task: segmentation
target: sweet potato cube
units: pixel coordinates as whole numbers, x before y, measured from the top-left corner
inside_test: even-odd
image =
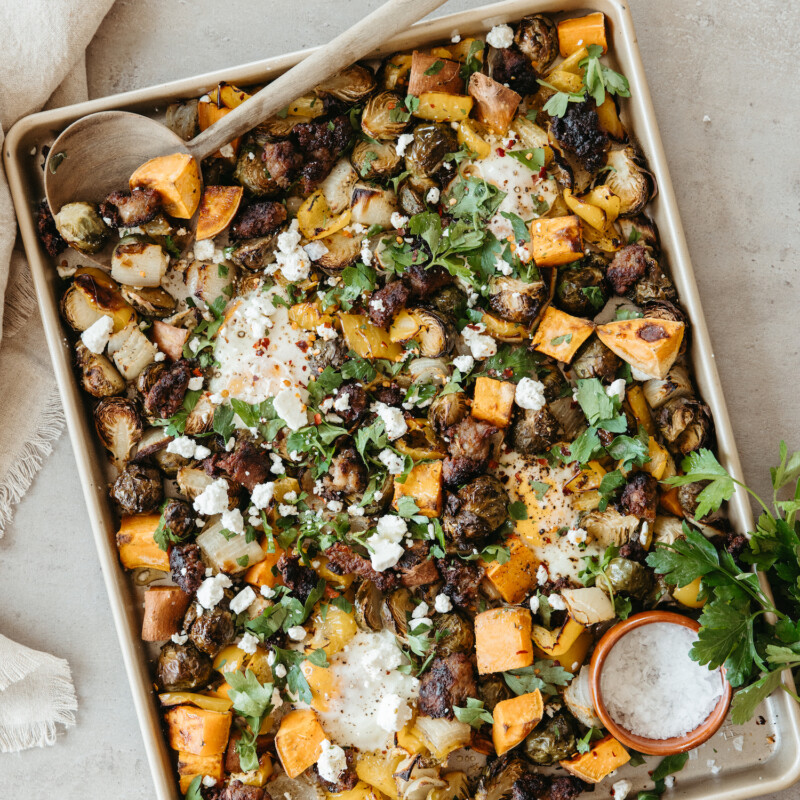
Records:
[[[492,731],[493,742],[498,756],[502,755],[523,741],[542,719],[543,711],[543,702],[540,690],[531,692],[498,702],[493,711],[494,724]]]
[[[584,627],[569,616],[561,629],[551,630],[538,625],[533,625],[532,632],[532,638],[538,648],[552,658],[565,654],[584,631]]]
[[[177,764],[181,792],[185,794],[194,778],[198,776],[209,776],[220,782],[223,777],[223,753],[206,756],[201,756],[179,750]]]
[[[514,383],[502,381],[484,377],[478,377],[475,384],[474,397],[471,414],[475,417],[501,427],[509,426],[513,409],[516,387]]]
[[[154,343],[158,346],[159,350],[166,354],[171,360],[176,361],[182,358],[184,346],[188,338],[189,330],[185,328],[180,328],[164,322],[160,320],[153,320],[152,335]]]
[[[295,778],[318,760],[322,752],[322,743],[327,737],[313,710],[309,709],[300,709],[289,712],[282,720],[275,738],[275,748],[285,771],[288,777]]]
[[[498,82],[479,72],[474,72],[469,80],[468,93],[475,99],[475,116],[478,121],[486,125],[496,133],[505,135],[520,103],[522,98],[518,93]]]
[[[239,186],[208,186],[204,189],[199,209],[196,233],[196,239],[201,240],[214,237],[230,225],[239,207],[243,194],[243,188]]]
[[[671,320],[640,318],[631,320],[617,320],[597,327],[597,334],[601,341],[617,355],[633,367],[655,378],[664,379],[677,358],[684,335],[685,323]]]
[[[182,705],[171,709],[165,715],[168,731],[168,739],[171,748],[201,756],[208,756],[223,753],[227,745],[232,716],[230,712],[223,713],[215,712],[187,705]]]
[[[587,753],[577,755],[570,759],[560,761],[560,765],[569,772],[584,781],[594,784],[599,782],[614,770],[619,768],[630,760],[630,756],[621,743],[611,735],[607,736],[595,743]]]
[[[194,214],[200,202],[202,189],[202,179],[199,165],[194,157],[186,153],[177,153],[151,159],[137,169],[130,178],[130,188],[144,187],[156,190],[161,198],[165,211],[171,216],[182,219],[190,219]]]
[[[146,642],[165,641],[180,630],[180,623],[191,601],[191,595],[184,593],[178,586],[154,586],[147,589],[144,596],[144,612],[141,638]]]
[[[474,622],[478,671],[481,675],[526,667],[533,663],[533,645],[531,637],[531,615],[528,609],[516,607],[502,607],[485,611],[477,615]]]
[[[584,254],[580,219],[574,215],[558,217],[546,218],[533,220],[530,224],[531,241],[530,248],[534,260],[537,266],[557,266],[581,259]]]
[[[169,572],[169,561],[167,553],[159,548],[152,537],[159,525],[160,515],[156,514],[142,515],[123,516],[116,537],[116,542],[119,552],[121,562],[126,569],[136,569],[142,567],[147,567]]]
[[[594,327],[590,321],[570,315],[550,305],[545,312],[533,339],[533,344],[535,349],[562,362],[569,363],[579,348],[592,334]]]
[[[596,12],[582,17],[563,20],[557,24],[560,55],[566,58],[578,49],[594,44],[602,47],[602,52],[606,53],[608,48],[606,37],[604,13]]]
[[[508,561],[502,564],[498,561],[491,562],[486,571],[486,576],[499,592],[505,602],[512,604],[519,604],[537,585],[536,572],[540,563],[529,547],[517,535],[506,539],[506,544],[509,548],[510,554]]]
[[[275,574],[277,570],[273,571],[284,552],[276,543],[274,547],[275,552],[271,553],[267,552],[267,546],[266,541],[262,541],[262,549],[266,554],[265,558],[261,561],[249,567],[244,576],[246,582],[258,587],[266,586],[273,587],[280,581],[279,576]]]
[[[450,94],[442,92],[425,92],[419,96],[419,107],[413,112],[415,117],[427,120],[441,122],[460,122],[468,118],[474,103],[473,97],[466,95]]]
[[[442,504],[442,461],[436,460],[415,465],[403,484],[394,480],[394,490],[393,507],[397,510],[400,499],[405,496],[413,497],[419,509],[419,513],[427,517],[431,518],[440,516]]]
[[[457,62],[440,56],[413,51],[409,80],[408,94],[418,96],[428,92],[442,92],[448,94],[461,94],[464,84],[460,74],[461,65]]]

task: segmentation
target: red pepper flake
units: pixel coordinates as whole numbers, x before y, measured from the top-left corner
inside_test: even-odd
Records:
[[[543,165],[539,170],[538,177],[541,181],[542,180],[546,177],[547,173],[546,169]]]
[[[511,368],[507,368],[502,372],[503,377],[507,379],[513,377],[513,371]]]
[[[505,150],[502,148],[498,148],[497,147],[496,152],[500,157],[504,157],[505,155]]]
[[[496,461],[492,459],[488,462],[488,465],[489,469],[495,469],[499,466],[499,462]]]
[[[305,340],[301,340],[296,343],[299,350],[300,349],[302,352],[306,353],[309,347],[309,343]]]
[[[268,348],[270,344],[270,339],[265,337],[265,338],[260,339],[253,344],[253,348],[256,349],[264,348]]]
[[[315,425],[320,425],[322,421],[322,417],[320,413],[315,413],[314,417],[314,421]]]

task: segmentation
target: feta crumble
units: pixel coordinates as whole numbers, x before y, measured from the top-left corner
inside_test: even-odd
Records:
[[[309,274],[311,261],[306,251],[299,245],[301,238],[297,219],[293,219],[288,229],[277,236],[276,266],[287,280],[293,282],[305,280]]]
[[[588,537],[587,531],[581,528],[571,528],[566,535],[566,539],[573,545],[577,546],[586,542]]]
[[[439,202],[440,198],[440,191],[438,187],[431,187],[426,195],[426,201],[431,204],[435,204]]]
[[[450,597],[441,593],[436,595],[434,605],[436,612],[444,614],[445,613],[449,613],[453,607]]]
[[[195,499],[193,503],[194,510],[199,514],[206,516],[210,516],[220,514],[228,508],[228,484],[224,478],[218,478],[201,492]]]
[[[469,355],[461,355],[453,358],[453,366],[463,374],[470,372],[473,368],[475,362],[473,357]]]
[[[403,133],[399,137],[396,146],[396,154],[401,157],[405,155],[406,148],[412,143],[414,138],[412,134]]]
[[[267,507],[273,499],[275,482],[267,482],[265,483],[257,484],[253,489],[251,493],[251,503],[258,509],[263,509]]]
[[[465,343],[469,348],[474,359],[483,359],[495,355],[497,351],[497,345],[495,341],[491,336],[485,335],[486,326],[482,323],[468,325],[460,332]]]
[[[400,229],[404,227],[409,221],[409,217],[404,215],[396,211],[391,214],[390,218],[390,222],[392,226],[396,229]]]
[[[540,604],[540,598],[536,595],[532,595],[529,599],[529,605],[532,613],[535,614],[538,612]]]
[[[412,711],[407,702],[396,693],[390,693],[383,696],[378,705],[376,713],[376,720],[379,727],[388,732],[396,732],[402,729],[411,718]]]
[[[632,786],[631,782],[627,780],[620,780],[611,785],[613,800],[625,800],[631,790]]]
[[[194,244],[194,256],[198,261],[209,262],[214,260],[215,246],[213,238],[196,241]]]
[[[624,399],[626,391],[626,381],[624,378],[620,378],[613,381],[609,386],[604,389],[608,397],[612,398],[617,396],[621,402]]]
[[[260,640],[251,633],[245,633],[238,642],[238,647],[243,651],[251,655],[255,653]]]
[[[303,641],[306,637],[307,633],[304,627],[300,625],[296,625],[289,628],[287,632],[288,637],[294,641],[299,642]]]
[[[524,377],[518,382],[515,392],[515,401],[517,405],[524,409],[535,411],[541,410],[546,404],[544,384],[535,379]]]
[[[81,340],[90,352],[96,354],[100,354],[104,351],[114,327],[114,322],[112,316],[104,315],[97,320],[81,334]]]
[[[321,744],[322,746],[322,752],[317,762],[317,770],[319,774],[323,779],[332,783],[338,782],[340,776],[347,768],[347,764],[346,755],[344,749],[337,745],[332,744],[328,739],[324,739]]]
[[[234,509],[230,510],[226,509],[222,513],[220,522],[223,528],[235,534],[244,534],[244,521],[240,509]]]
[[[394,475],[402,474],[404,467],[404,458],[400,455],[395,453],[387,448],[381,451],[378,458],[386,467],[389,474]]]
[[[486,43],[497,49],[504,49],[510,47],[513,43],[514,33],[512,28],[508,24],[495,25],[486,36]]]
[[[401,410],[387,405],[381,402],[377,402],[372,407],[372,409],[384,423],[388,440],[394,440],[405,434],[408,429],[405,419]]]
[[[212,577],[206,578],[197,590],[196,595],[197,602],[205,609],[211,610],[224,598],[224,589],[228,588],[232,585],[229,577],[223,573],[219,573]]]
[[[560,594],[552,594],[547,597],[550,607],[554,610],[566,610],[566,604],[563,598]]]
[[[546,584],[549,578],[547,570],[541,563],[538,567],[536,574],[537,583],[540,585]]]
[[[412,619],[420,619],[426,617],[429,611],[429,606],[425,601],[421,601],[413,610],[411,615]]]
[[[242,590],[231,600],[230,609],[234,614],[239,614],[247,610],[251,604],[255,601],[256,597],[255,591],[249,585]]]

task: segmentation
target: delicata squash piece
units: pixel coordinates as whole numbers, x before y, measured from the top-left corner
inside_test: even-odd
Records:
[[[578,216],[563,216],[559,217],[536,219],[530,223],[531,240],[529,249],[537,266],[541,267],[552,266],[557,266],[578,260],[584,257],[582,236],[580,222]]]
[[[492,737],[495,749],[498,756],[502,755],[523,741],[542,719],[544,706],[540,690],[538,690],[501,701],[495,705],[493,713],[494,722],[492,730]]]
[[[560,53],[562,57],[567,57],[575,51],[592,44],[599,45],[604,55],[608,49],[605,28],[605,20],[603,12],[597,12],[582,17],[563,20],[557,24],[557,28]]]
[[[222,713],[230,710],[232,706],[232,701],[228,698],[217,697],[204,694],[188,692],[168,692],[159,694],[159,699],[163,706],[193,705],[206,710]]]
[[[415,117],[431,121],[444,122],[459,122],[469,117],[474,101],[470,95],[458,95],[439,92],[425,92],[419,96],[419,106],[413,113]]]
[[[475,383],[474,398],[471,412],[473,417],[489,422],[500,427],[507,427],[510,423],[514,402],[516,387],[514,383],[497,380],[485,377],[478,377]]]
[[[313,709],[298,709],[290,712],[282,719],[279,729],[275,736],[275,747],[287,777],[295,778],[318,760],[322,752],[322,743],[327,737]]]
[[[439,92],[447,94],[460,94],[463,90],[464,82],[460,75],[461,66],[459,62],[436,55],[413,51],[407,94],[418,96],[430,92]]]
[[[200,756],[208,756],[224,752],[227,745],[232,717],[230,712],[220,713],[186,705],[171,708],[165,715],[168,731],[169,744],[172,749],[191,753]]]
[[[584,626],[577,622],[569,616],[562,627],[552,631],[538,625],[532,625],[532,638],[538,648],[550,657],[556,657],[565,654],[584,631]]]
[[[130,179],[130,189],[142,187],[155,189],[161,198],[166,214],[181,219],[190,219],[197,209],[201,198],[202,186],[202,179],[198,162],[191,155],[183,153],[170,154],[149,160],[135,171]]]
[[[116,542],[119,552],[121,562],[126,569],[151,568],[166,572],[170,570],[168,554],[159,548],[153,538],[160,520],[160,515],[156,514],[122,516],[116,536]]]
[[[684,323],[672,320],[642,318],[640,319],[614,321],[597,327],[597,334],[601,341],[613,352],[633,367],[652,377],[664,379],[678,356],[685,329]]]
[[[530,666],[533,662],[533,649],[531,637],[531,615],[528,609],[517,607],[501,607],[482,612],[475,617],[474,623],[478,672],[482,675]]]
[[[441,516],[442,500],[442,474],[443,464],[441,459],[415,465],[403,483],[394,480],[394,491],[393,506],[396,510],[400,499],[405,496],[413,497],[419,509],[419,513],[430,518]]]
[[[595,743],[587,753],[577,755],[571,759],[559,761],[560,765],[571,774],[586,782],[594,784],[599,782],[613,771],[627,763],[630,759],[630,755],[620,742],[610,735],[607,736]]]
[[[538,585],[536,574],[539,562],[529,547],[517,536],[507,538],[505,543],[509,550],[509,558],[503,565],[498,561],[491,562],[486,569],[486,577],[495,587],[505,602],[512,604],[521,603],[528,594]]]
[[[401,345],[390,341],[388,332],[372,324],[366,316],[356,314],[338,313],[338,317],[347,346],[359,356],[366,359],[381,358],[396,361],[402,357],[403,349]]]
[[[533,345],[535,349],[564,363],[569,363],[579,348],[591,335],[594,329],[593,324],[587,320],[572,316],[550,305],[545,311],[538,328],[533,338]]]
[[[522,98],[518,93],[498,82],[479,72],[474,72],[470,78],[468,93],[475,99],[475,116],[478,121],[486,125],[495,133],[506,134]]]
[[[319,239],[337,232],[348,224],[351,218],[351,213],[349,208],[337,215],[333,215],[321,189],[317,189],[302,204],[297,213],[297,218],[299,227],[304,236],[310,240]]]
[[[491,146],[479,133],[473,120],[464,120],[459,125],[457,132],[457,137],[458,143],[474,153],[479,160],[488,157],[491,153]]]
[[[199,209],[196,239],[201,240],[216,236],[229,226],[237,212],[243,195],[243,186],[206,186],[204,190]]]

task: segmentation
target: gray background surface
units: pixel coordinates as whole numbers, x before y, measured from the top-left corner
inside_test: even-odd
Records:
[[[752,486],[766,492],[779,440],[785,437],[791,449],[800,447],[797,390],[800,362],[796,263],[800,249],[800,99],[795,52],[800,29],[800,11],[784,0],[633,0],[633,15],[745,473]],[[0,630],[13,639],[69,659],[79,697],[78,724],[53,747],[0,758],[0,800],[16,797],[101,798],[151,798],[152,786],[68,440],[64,435],[17,511],[16,519],[0,543]],[[224,0],[118,0],[87,51],[91,97],[154,84],[321,43],[380,4],[379,0],[295,1]],[[442,13],[478,7],[480,0],[450,0]],[[780,795],[781,800],[800,796],[797,786]],[[600,788],[597,799],[608,797],[608,789]]]

